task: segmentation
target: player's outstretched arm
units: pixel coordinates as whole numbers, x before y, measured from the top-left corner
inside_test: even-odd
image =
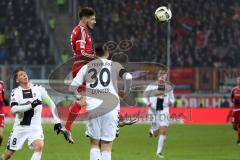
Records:
[[[138,119],[136,118],[128,120],[125,119],[125,120],[119,122],[119,127],[122,127],[128,125],[132,125],[136,123],[137,121],[138,123]]]
[[[42,104],[43,103],[39,100],[38,99],[34,100],[32,103],[28,104],[20,105],[18,103],[14,102],[11,104],[12,108],[11,107],[11,111],[13,114],[25,112],[36,107],[37,106]]]
[[[54,126],[54,130],[58,135],[60,132],[62,127],[61,122],[61,121],[58,116],[58,114],[55,103],[53,101],[50,97],[51,96],[48,96],[44,98],[43,101],[43,102],[49,106],[54,120],[55,125]]]
[[[131,73],[125,72],[121,75],[120,76],[124,81],[124,91],[122,92],[123,91],[119,91],[119,96],[124,99],[124,98],[128,97],[127,96],[130,92],[131,87],[132,83],[132,75],[130,74]]]

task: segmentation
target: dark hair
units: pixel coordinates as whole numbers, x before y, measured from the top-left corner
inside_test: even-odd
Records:
[[[128,55],[122,52],[118,53],[115,53],[111,58],[111,60],[116,62],[123,63],[127,63],[128,61]]]
[[[25,72],[24,68],[20,67],[21,68],[16,69],[13,74],[14,76],[14,80],[18,79],[17,78],[18,72],[23,71]]]
[[[104,44],[106,43],[96,43],[94,47],[94,49],[96,56],[100,57],[104,56],[105,52],[109,50],[108,49],[106,45]]]
[[[90,7],[82,7],[84,8],[80,8],[79,14],[79,18],[82,19],[84,17],[89,17],[95,15],[96,13],[94,9]]]

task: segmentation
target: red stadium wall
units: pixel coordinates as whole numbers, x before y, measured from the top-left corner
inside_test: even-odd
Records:
[[[231,109],[227,108],[171,108],[170,111],[172,120],[173,119],[180,119],[186,124],[225,124],[229,122],[231,117],[230,116]]]
[[[229,122],[230,120],[230,113],[231,109],[229,108],[170,108],[170,118],[173,120],[181,120],[183,123],[188,124],[225,124]],[[148,108],[144,107],[122,107],[121,110],[121,115],[126,118],[131,117],[138,117],[140,121],[148,121],[149,119]],[[66,107],[58,107],[59,116],[63,119],[67,117],[68,112],[68,108]],[[51,113],[49,109],[49,107],[43,107],[42,117],[46,118],[50,118],[51,117]],[[6,117],[14,117],[11,113],[11,108],[9,107],[2,107],[4,113],[5,113]]]
[[[170,108],[170,119],[173,121],[179,120],[186,124],[225,124],[229,122],[231,117],[230,116],[231,109],[227,108]],[[149,120],[148,113],[148,108],[138,107],[126,107],[121,108],[121,114],[124,116],[139,117],[139,119],[143,121],[148,120]]]

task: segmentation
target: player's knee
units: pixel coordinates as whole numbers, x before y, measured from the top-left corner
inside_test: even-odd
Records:
[[[112,146],[112,141],[101,141],[101,146],[100,144],[101,148],[101,151],[106,151],[111,152]]]
[[[160,135],[159,130],[157,130],[153,132],[154,137],[158,137]]]
[[[91,143],[90,141],[91,145],[91,148],[101,148],[99,147],[100,145],[100,141],[99,140],[91,139],[90,138]]]
[[[2,154],[3,159],[10,159],[14,153],[14,151],[8,150],[6,150],[3,155]]]
[[[34,145],[34,150],[38,152],[41,152],[43,150],[44,144],[43,142],[40,142]]]
[[[159,135],[166,135],[167,133],[167,128],[165,127],[163,127],[159,129]]]

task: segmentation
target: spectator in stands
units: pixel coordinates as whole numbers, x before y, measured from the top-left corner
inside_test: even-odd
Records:
[[[206,107],[205,104],[205,99],[204,98],[200,98],[198,102],[198,106],[199,108],[203,108]]]
[[[48,20],[48,25],[51,32],[53,32],[55,30],[56,26],[56,21],[54,17],[52,16],[50,16]]]
[[[42,60],[47,58],[42,53],[43,48],[45,51],[45,55],[49,55],[49,57],[52,57],[52,55],[47,53],[49,48],[48,37],[44,31],[43,26],[40,21],[36,14],[36,6],[35,1],[24,0],[20,1],[10,0],[1,0],[0,5],[1,13],[0,23],[1,21],[0,28],[0,62],[8,61],[9,64],[54,64],[54,59],[49,58],[47,62]],[[45,48],[41,46],[45,45]]]
[[[178,96],[177,95],[176,100],[174,104],[174,107],[179,108],[183,107],[183,102],[180,96]]]
[[[64,0],[56,0],[56,1],[58,8],[58,13],[63,13],[65,10],[65,5],[66,1]]]
[[[62,106],[61,107],[63,106],[66,107],[70,107],[73,101],[70,100],[68,96],[65,96],[65,99],[61,101],[58,105],[58,106]]]
[[[222,108],[226,108],[230,107],[230,104],[226,96],[223,96],[223,98],[221,98],[220,103],[220,107]]]
[[[171,9],[174,14],[171,24],[172,37],[171,38],[171,48],[172,66],[181,67],[189,66],[190,67],[231,67],[239,64],[234,56],[239,55],[240,50],[240,43],[238,42],[240,22],[239,19],[239,6],[240,1],[220,1],[216,0],[208,1],[194,0],[196,1],[186,1],[188,0],[176,1],[170,0],[171,5]],[[140,1],[142,0],[130,1],[125,0],[119,1],[116,0],[103,2],[101,1],[95,1],[79,0],[79,3],[83,5],[97,6],[96,8],[100,19],[97,26],[101,29],[98,34],[104,39],[112,40],[118,42],[123,39],[133,39],[134,43],[134,46],[129,57],[129,61],[149,61],[162,63],[166,63],[166,57],[164,53],[166,52],[166,39],[167,31],[166,26],[157,24],[152,15],[157,6],[160,6],[159,1],[155,0],[150,1],[148,0]],[[232,50],[228,52],[230,48],[229,46],[233,46],[239,50]],[[113,14],[109,15],[107,10],[114,10]],[[128,20],[124,19],[127,15]],[[160,51],[156,54],[155,50]],[[103,33],[111,33],[106,35]],[[107,32],[102,32],[103,30]]]
[[[64,51],[61,51],[60,56],[62,64],[63,63],[64,63],[71,57],[67,54],[66,50],[62,50]]]

